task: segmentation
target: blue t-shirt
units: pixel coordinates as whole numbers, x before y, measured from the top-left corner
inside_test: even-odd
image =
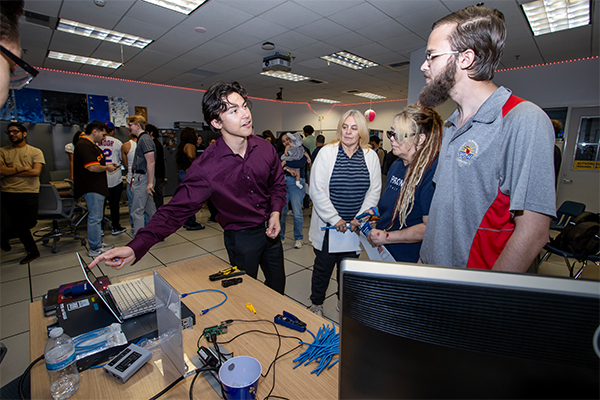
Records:
[[[378,208],[381,218],[375,227],[382,230],[389,226],[400,189],[403,183],[405,174],[408,166],[405,166],[402,160],[398,159],[393,163],[388,172],[387,177],[387,185],[385,190],[378,203]],[[424,175],[415,192],[414,201],[414,206],[411,212],[407,217],[406,223],[407,227],[417,225],[423,222],[422,217],[429,214],[430,207],[434,192],[434,188],[432,179],[438,163],[438,157],[433,162],[430,168],[425,171]],[[403,243],[388,245],[385,246],[392,255],[396,261],[411,262],[417,262],[419,258],[419,254],[421,246],[421,242],[408,244]],[[395,231],[399,229],[399,218],[397,217],[390,231]]]

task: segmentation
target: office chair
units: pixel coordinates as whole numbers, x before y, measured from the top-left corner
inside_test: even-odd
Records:
[[[562,231],[567,224],[575,217],[579,215],[584,212],[586,208],[586,204],[570,201],[564,201],[557,211],[557,217],[551,220],[550,226],[550,230]]]
[[[576,279],[579,278],[584,269],[587,265],[588,261],[592,262],[600,267],[600,256],[596,254],[587,256],[586,258],[581,261],[581,266],[575,275],[574,273],[574,269],[578,261],[576,256],[572,253],[565,251],[559,249],[550,245],[548,242],[544,247],[546,252],[537,265],[537,270],[541,264],[548,259],[551,254],[555,254],[559,256],[562,256],[569,271],[569,277]],[[571,265],[570,259],[573,259],[573,263]]]
[[[55,244],[62,238],[71,238],[80,240],[82,246],[86,246],[86,238],[77,235],[76,227],[74,225],[72,219],[75,208],[75,202],[74,198],[65,198],[60,196],[55,186],[48,184],[42,184],[40,187],[40,197],[39,202],[38,217],[52,218],[52,224],[51,228],[44,228],[33,233],[33,235],[40,238],[35,241],[46,244],[52,239],[52,253],[56,253],[59,251]],[[61,229],[58,225],[58,220],[65,220],[69,221],[69,225]]]

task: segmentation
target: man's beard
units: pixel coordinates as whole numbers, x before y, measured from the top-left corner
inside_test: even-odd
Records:
[[[455,85],[456,63],[453,59],[448,64],[443,74],[426,84],[419,95],[419,103],[424,107],[435,107],[446,101],[450,96],[450,92]]]
[[[11,140],[11,143],[16,145],[22,143],[24,140],[24,138],[18,138],[20,139],[15,139]]]

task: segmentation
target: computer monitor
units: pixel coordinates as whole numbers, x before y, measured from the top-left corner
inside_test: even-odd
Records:
[[[339,399],[466,398],[599,398],[600,376],[599,365],[600,283],[596,281],[582,281],[565,278],[428,266],[415,264],[344,260],[339,280],[341,285]]]

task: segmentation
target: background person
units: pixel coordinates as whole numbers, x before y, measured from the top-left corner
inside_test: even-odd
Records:
[[[294,234],[295,243],[293,248],[300,249],[303,245],[303,220],[302,203],[306,192],[305,185],[305,172],[308,159],[305,156],[304,147],[299,143],[297,149],[300,150],[300,157],[295,160],[282,161],[282,165],[285,176],[287,202],[282,212],[281,219],[281,239],[283,244],[285,239],[286,223],[286,216],[288,208],[288,203],[291,204],[293,212]],[[298,134],[291,134],[287,133],[280,138],[285,149],[291,149],[293,145],[291,137]],[[284,157],[285,150],[280,153],[280,159]],[[301,142],[301,139],[297,141]]]
[[[160,140],[160,134],[157,127],[151,124],[146,124],[146,130],[152,137],[155,147],[156,154],[155,161],[155,188],[153,198],[156,209],[157,209],[164,204],[164,197],[163,192],[166,174],[164,150],[163,145]]]
[[[85,132],[80,138],[75,148],[74,159],[74,188],[75,198],[84,197],[88,211],[87,224],[87,234],[89,249],[88,256],[96,257],[114,246],[102,243],[102,230],[101,225],[104,214],[105,198],[109,195],[106,175],[107,171],[112,172],[120,167],[116,164],[106,164],[103,151],[97,146],[106,136],[106,125],[99,121],[92,121],[85,128]]]
[[[269,142],[275,146],[276,146],[277,140],[273,134],[272,131],[268,130],[266,130],[262,132],[261,137],[262,137]]]
[[[392,118],[392,130],[388,131],[393,153],[400,158],[392,164],[387,176],[387,186],[377,205],[381,218],[368,236],[369,242],[375,246],[384,245],[396,261],[417,263],[426,226],[430,206],[434,193],[433,178],[437,165],[437,159],[442,139],[443,120],[434,109],[411,105]]]
[[[25,127],[18,123],[9,123],[6,133],[8,135],[11,145],[0,148],[1,188],[1,196],[2,206],[7,212],[2,219],[2,235],[1,239],[2,249],[8,252],[11,248],[9,239],[17,236],[25,248],[27,254],[19,263],[26,264],[40,257],[39,251],[30,230],[37,224],[37,218],[39,203],[40,174],[45,163],[44,156],[41,150],[26,143],[27,131]]]
[[[313,163],[317,155],[322,148],[325,144],[325,139],[324,135],[320,134],[316,136],[316,146],[314,151],[312,152],[311,157]]]
[[[186,173],[195,159],[197,154],[196,149],[196,145],[199,137],[195,129],[190,127],[185,127],[180,134],[180,140],[177,147],[176,154],[176,161],[178,168],[178,176],[180,183],[184,180]],[[187,230],[200,230],[205,228],[202,224],[196,221],[196,216],[192,214],[186,221],[183,226]]]
[[[305,146],[308,150],[308,154],[312,154],[316,147],[316,139],[314,135],[313,136],[314,130],[314,128],[310,125],[305,125],[303,128],[304,140],[303,138],[302,145]]]
[[[108,194],[108,201],[111,217],[112,235],[118,235],[126,232],[126,229],[120,225],[120,200],[123,189],[123,185],[121,169],[121,153],[122,142],[118,139],[114,137],[114,124],[110,121],[107,125],[107,135],[98,146],[104,153],[105,162],[117,164],[120,167],[111,172],[107,171]]]
[[[336,139],[320,151],[312,170],[312,182],[310,186],[310,196],[313,202],[313,208],[309,236],[314,248],[315,258],[311,283],[311,311],[322,316],[325,296],[333,270],[338,265],[338,274],[341,261],[345,258],[358,258],[357,252],[337,252],[329,246],[329,230],[321,230],[325,226],[335,226],[337,231],[346,232],[348,222],[355,232],[358,227],[358,222],[355,218],[361,211],[377,205],[381,189],[381,169],[377,155],[368,146],[368,129],[367,122],[363,114],[356,110],[349,110],[343,115],[338,124]]]
[[[66,144],[64,149],[69,159],[70,179],[72,181],[74,180],[73,169],[73,157],[75,146],[79,138],[84,132],[80,130],[75,133],[73,137],[72,142]]]
[[[156,211],[156,207],[153,198],[155,190],[155,180],[156,148],[152,137],[145,131],[146,121],[144,117],[139,115],[134,115],[127,118],[129,131],[138,138],[135,151],[132,168],[133,176],[131,181],[132,207],[132,216],[133,226],[132,233],[135,238],[137,231],[146,225],[145,214],[150,220]]]

